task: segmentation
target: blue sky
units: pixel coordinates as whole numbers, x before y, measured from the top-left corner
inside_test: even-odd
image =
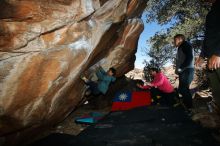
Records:
[[[144,54],[146,54],[144,50],[145,50],[145,47],[148,51],[150,47],[150,45],[151,44],[147,43],[147,40],[157,32],[161,30],[165,29],[171,26],[171,24],[163,25],[162,26],[157,23],[158,22],[146,23],[146,12],[144,12],[141,19],[143,20],[144,24],[144,30],[141,35],[138,43],[138,49],[136,55],[135,68],[137,68],[142,69],[144,66],[143,61],[145,60],[149,60],[149,57]]]

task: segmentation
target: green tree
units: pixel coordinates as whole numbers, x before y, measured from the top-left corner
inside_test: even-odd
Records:
[[[173,38],[176,34],[184,34],[188,40],[191,42],[196,53],[198,54],[201,48],[204,37],[205,25],[206,15],[210,9],[210,5],[202,0],[150,0],[146,9],[147,15],[146,13],[147,23],[154,22],[158,23],[162,26],[165,24],[172,23],[171,27],[165,30],[158,32],[152,37],[148,41],[151,45],[150,51],[149,49],[146,54],[152,58],[149,62],[145,62],[146,64],[145,69],[147,78],[149,67],[153,66],[157,66],[161,68],[169,61],[172,61],[175,56],[174,47],[172,46]],[[196,71],[199,80],[197,82],[199,87],[204,88],[208,87],[207,83],[206,70]]]
[[[201,0],[149,0],[146,10],[147,23],[154,22],[158,22],[162,26],[167,23],[171,23],[173,25],[165,30],[158,32],[152,37],[148,41],[150,42],[151,46],[150,50],[146,53],[152,58],[151,62],[156,62],[163,66],[166,62],[171,60],[174,57],[172,52],[168,51],[168,46],[172,51],[174,50],[172,45],[173,39],[175,35],[180,33],[185,35],[188,40],[192,43],[195,50],[198,53],[202,45],[202,41],[204,37],[204,30],[205,18],[209,10],[210,6],[205,3]],[[163,62],[163,64],[160,63]]]

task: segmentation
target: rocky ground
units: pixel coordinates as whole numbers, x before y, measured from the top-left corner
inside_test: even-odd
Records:
[[[139,69],[135,68],[135,69],[131,71],[126,74],[126,77],[133,79],[144,79],[144,74],[142,69]]]
[[[97,124],[88,127],[76,136],[72,134],[60,133],[57,132],[43,139],[38,141],[31,146],[61,145],[70,146],[134,146],[185,146],[192,145],[205,146],[209,145],[214,146],[219,146],[218,136],[218,132],[213,129],[209,129],[201,127],[198,123],[193,122],[183,108],[179,107],[175,108],[176,109],[166,107],[154,106],[152,107],[143,107],[127,111],[115,112],[109,114],[102,120]],[[104,127],[101,125],[109,125]]]
[[[111,107],[105,107],[104,109],[94,108],[94,106],[89,104],[85,105],[83,105],[69,116],[69,117],[52,129],[51,128],[51,133],[57,133],[66,134],[75,135],[75,136],[79,134],[83,131],[88,127],[88,125],[78,124],[75,123],[75,118],[89,113],[92,112],[99,112],[107,115],[110,111]],[[191,118],[191,119],[197,123],[199,123],[204,127],[211,129],[220,128],[220,117],[218,116],[212,111],[211,112],[207,105],[207,104],[209,101],[210,100],[206,98],[202,98],[197,96],[194,100],[194,103],[195,107],[193,115]],[[218,135],[215,135],[218,140],[220,140],[220,135],[216,134]]]
[[[99,112],[104,114],[108,114],[110,111],[110,107],[107,107],[103,109],[94,109],[94,107],[88,104],[87,105],[83,105],[80,107],[62,122],[52,129],[51,128],[51,133],[61,133],[73,135],[77,135],[89,126],[90,125],[79,124],[75,123],[75,118],[83,115],[88,114],[91,112]]]
[[[87,128],[88,128],[88,125],[76,124],[74,121],[75,118],[94,111],[103,113],[107,115],[110,111],[111,107],[111,101],[114,96],[115,92],[119,90],[124,90],[126,89],[135,90],[135,81],[128,78],[127,78],[132,76],[133,79],[142,79],[143,75],[141,70],[137,69],[127,74],[126,78],[121,78],[114,86],[110,88],[108,93],[107,93],[106,97],[96,97],[95,101],[91,100],[88,104],[83,104],[67,118],[61,123],[57,126],[52,129],[51,128],[51,133],[57,133],[75,135],[75,136],[79,134]],[[210,102],[211,98],[210,91],[208,90],[205,90],[201,91],[196,91],[193,102],[195,107],[193,111],[193,116],[192,114],[191,119],[197,123],[201,124],[204,127],[211,129],[215,129],[217,132],[217,134],[214,134],[215,139],[220,141],[220,136],[218,130],[220,127],[220,117],[215,114],[214,109],[214,107],[210,112],[210,107],[209,109],[208,105]],[[171,81],[175,81],[175,76],[172,68],[167,68],[166,71],[165,71]],[[192,87],[192,89],[196,87],[196,83],[194,80]],[[172,82],[175,86],[176,82]],[[105,100],[102,99],[105,98]]]
[[[62,122],[60,123],[55,127],[53,127],[47,135],[54,133],[73,135],[75,136],[79,135],[85,130],[90,127],[88,125],[78,124],[75,123],[75,118],[89,113],[92,112],[99,112],[108,115],[109,111],[110,113],[111,107],[112,99],[117,91],[125,90],[129,90],[133,91],[138,89],[135,86],[135,80],[138,79],[143,79],[144,75],[143,76],[143,71],[139,69],[136,69],[125,75],[128,77],[123,77],[118,79],[118,81],[113,85],[115,86],[111,86],[106,96],[92,97],[91,98],[87,104],[82,104],[71,114]],[[194,100],[193,100],[195,108],[194,107],[193,113],[190,117],[194,122],[201,126],[216,131],[211,135],[213,136],[215,140],[220,141],[220,137],[218,129],[220,128],[220,117],[215,114],[214,109],[214,108],[210,110],[208,106],[212,98],[209,89],[205,90],[196,90],[194,95]],[[167,67],[164,71],[171,81],[174,86],[177,87],[178,83],[176,79],[176,76],[172,67]],[[191,89],[197,88],[196,87],[196,80],[192,83]]]

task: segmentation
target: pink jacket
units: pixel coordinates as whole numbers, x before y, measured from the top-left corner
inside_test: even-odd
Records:
[[[170,93],[174,91],[174,89],[170,82],[165,75],[161,72],[157,73],[154,77],[154,79],[151,83],[151,86],[142,86],[142,89],[147,89],[151,87],[152,86],[157,88],[163,92],[166,93]]]

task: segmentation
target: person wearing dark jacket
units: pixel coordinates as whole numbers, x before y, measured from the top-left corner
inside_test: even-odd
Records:
[[[190,43],[186,41],[185,40],[185,36],[181,34],[177,34],[174,38],[174,43],[177,48],[178,48],[177,52],[176,63],[176,74],[180,75],[179,76],[179,92],[182,96],[183,98],[183,102],[186,107],[186,108],[190,110],[193,106],[192,101],[192,96],[189,88],[194,76],[194,56],[193,49]]]
[[[209,2],[213,3],[211,10],[208,14],[206,18],[206,23],[205,27],[206,27],[204,44],[199,58],[196,63],[197,67],[198,66],[203,62],[203,58],[208,58],[208,62],[209,76],[210,82],[211,84],[213,97],[219,108],[220,106],[220,19],[219,21],[220,15],[220,1],[218,0],[209,0]]]

